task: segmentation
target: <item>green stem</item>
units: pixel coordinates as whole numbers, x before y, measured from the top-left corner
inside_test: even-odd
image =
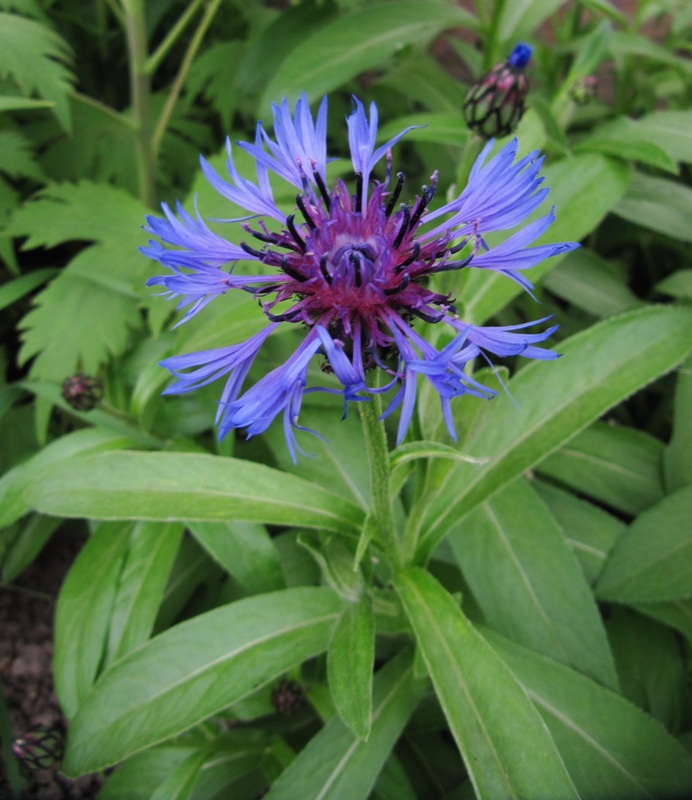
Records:
[[[395,530],[389,486],[389,456],[384,427],[384,423],[379,419],[381,412],[381,401],[379,395],[375,395],[371,402],[359,403],[359,410],[364,433],[369,465],[373,502],[373,511],[382,546],[395,571],[403,566],[400,544]]]
[[[170,50],[183,32],[204,0],[193,0],[182,14],[153,54],[148,59],[146,68],[149,75],[153,75]]]
[[[154,154],[158,153],[163,136],[170,121],[174,108],[183,86],[186,76],[200,46],[208,28],[212,21],[220,4],[221,0],[212,0],[207,6],[203,17],[190,43],[169,93],[153,134],[152,147]]]
[[[139,198],[145,206],[153,207],[156,201],[155,180],[155,152],[152,146],[151,125],[151,93],[150,80],[147,70],[147,40],[145,10],[143,0],[123,0],[122,4],[125,12],[125,28],[129,53],[130,69],[131,100],[135,125],[135,146],[137,162],[139,187]]]

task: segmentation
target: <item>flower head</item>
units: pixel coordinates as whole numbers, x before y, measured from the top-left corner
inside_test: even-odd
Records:
[[[486,139],[511,134],[523,115],[529,86],[524,70],[531,58],[532,47],[524,43],[518,43],[505,62],[498,64],[471,87],[464,104],[463,110],[468,127]]]
[[[503,273],[529,290],[531,285],[521,272],[547,257],[572,249],[576,243],[530,246],[553,222],[554,212],[530,224],[493,249],[486,247],[485,234],[518,226],[545,198],[537,151],[517,161],[516,140],[488,161],[492,142],[481,153],[460,196],[433,211],[428,210],[436,192],[437,174],[410,203],[399,203],[406,181],[401,171],[392,179],[392,147],[407,131],[376,148],[377,110],[372,103],[369,116],[358,98],[346,122],[356,185],[353,193],[340,178],[328,189],[326,171],[326,100],[313,123],[306,97],[300,98],[293,117],[286,102],[274,107],[274,140],[259,126],[254,144],[238,143],[256,159],[256,183],[239,176],[228,145],[228,184],[203,160],[203,172],[217,191],[248,210],[248,217],[232,220],[234,244],[210,230],[199,214],[194,217],[179,207],[177,216],[164,204],[164,219],[148,217],[148,231],[176,249],[167,249],[154,240],[142,251],[169,271],[148,283],[164,286],[166,295],[179,298],[179,307],[188,309],[183,321],[198,313],[209,301],[235,288],[250,292],[259,300],[269,325],[245,342],[218,349],[168,358],[162,364],[177,378],[167,393],[185,393],[227,375],[217,415],[220,437],[238,427],[253,435],[264,431],[280,413],[291,455],[296,459],[298,420],[303,395],[309,391],[337,392],[345,403],[368,400],[373,393],[385,390],[368,386],[368,373],[379,368],[389,375],[389,387],[399,386],[384,415],[402,406],[398,440],[402,440],[413,413],[419,375],[438,392],[450,434],[454,436],[450,399],[468,393],[487,398],[495,393],[475,381],[464,369],[474,358],[520,354],[529,358],[554,358],[555,354],[536,346],[553,332],[523,333],[524,325],[504,328],[479,328],[461,321],[452,298],[435,290],[435,275],[472,266]],[[306,334],[292,357],[246,389],[245,380],[259,350],[278,325],[298,325]],[[298,189],[294,210],[286,216],[275,203],[267,176],[270,170]],[[438,351],[415,330],[416,320],[447,325],[452,339]],[[334,375],[341,388],[307,387],[309,365],[315,355],[323,359],[322,369]],[[260,262],[271,274],[237,275],[232,272],[237,261]],[[382,182],[372,178],[373,170],[385,158],[385,174]]]

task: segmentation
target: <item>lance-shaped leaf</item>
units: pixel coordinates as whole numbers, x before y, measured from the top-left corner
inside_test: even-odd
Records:
[[[345,609],[335,631],[328,653],[328,676],[330,691],[337,710],[342,719],[354,734],[360,738],[367,739],[370,732],[372,708],[372,680],[374,657],[375,631],[372,605],[369,595],[364,595],[357,603],[351,604]]]
[[[338,716],[334,716],[301,752],[272,786],[266,800],[365,800],[371,796],[372,788],[384,764],[410,716],[422,697],[428,683],[414,678],[410,652],[403,652],[396,656],[377,673],[374,683],[372,727],[367,742],[354,735]]]
[[[692,531],[690,527],[690,518],[692,514],[692,486],[687,486],[671,494],[639,516],[615,543],[596,585],[596,593],[603,599],[631,603],[646,603],[675,600],[692,597]]]
[[[600,323],[562,343],[559,348],[563,356],[559,361],[540,361],[523,368],[508,385],[516,406],[505,397],[499,397],[493,413],[485,414],[464,443],[464,451],[474,456],[490,458],[487,463],[479,465],[456,463],[424,499],[425,511],[419,524],[419,555],[422,560],[428,557],[450,528],[466,513],[514,478],[544,458],[613,406],[684,360],[692,345],[692,313],[688,308],[648,307]]]
[[[617,688],[617,675],[602,622],[587,582],[556,521],[527,481],[518,479],[471,512],[452,532],[450,542],[458,562],[488,625],[512,640],[550,656],[579,670],[610,687]]]
[[[99,457],[76,459],[45,475],[40,483],[27,489],[30,504],[37,509],[59,516],[86,517],[101,519],[142,519],[163,521],[186,520],[228,520],[260,522],[325,529],[356,535],[364,515],[363,510],[328,490],[299,478],[253,462],[204,454],[125,452],[106,454],[120,458]]]
[[[184,731],[242,698],[304,660],[326,650],[332,630],[342,608],[339,598],[327,588],[310,587],[292,589],[244,599],[206,613],[173,627],[117,662],[102,675],[80,707],[71,725],[64,770],[67,774],[76,775],[101,769]]]
[[[451,596],[430,574],[419,568],[411,568],[397,575],[396,586],[413,629],[441,705],[465,762],[479,800],[535,797],[536,787],[540,786],[543,796],[568,799],[578,797],[548,730],[523,690],[509,670],[471,625]]]
[[[684,798],[692,795],[692,759],[682,746],[662,725],[620,696],[567,667],[512,643],[491,632],[482,631],[485,637],[520,682],[544,719],[559,749],[581,798],[627,798],[631,800],[657,800],[661,798]],[[547,793],[552,798],[560,795]]]

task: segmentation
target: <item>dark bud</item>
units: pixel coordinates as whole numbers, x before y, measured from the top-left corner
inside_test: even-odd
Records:
[[[73,376],[68,377],[62,384],[62,395],[65,401],[74,409],[80,411],[88,411],[93,409],[103,398],[103,382],[98,378],[77,373]]]
[[[469,128],[486,139],[508,135],[513,131],[523,115],[525,108],[525,99],[529,86],[524,70],[531,58],[532,49],[528,44],[518,43],[505,62],[497,65],[477,82],[470,90],[463,107],[464,116]]]
[[[63,751],[63,738],[62,731],[54,727],[45,729],[36,729],[25,734],[14,741],[12,745],[12,751],[15,757],[29,769],[33,771],[51,768],[62,759]]]
[[[283,680],[274,690],[271,697],[272,703],[278,713],[284,716],[289,716],[296,712],[304,703],[304,695],[302,689],[299,684],[294,681],[288,680]]]

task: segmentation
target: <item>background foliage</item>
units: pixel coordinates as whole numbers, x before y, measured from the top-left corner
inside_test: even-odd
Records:
[[[100,798],[254,798],[268,786],[271,800],[322,798],[672,798],[692,795],[692,710],[689,679],[692,632],[692,339],[690,38],[692,7],[680,0],[641,0],[626,11],[609,0],[493,2],[308,0],[291,3],[154,0],[4,0],[0,5],[0,301],[3,311],[0,386],[0,560],[3,582],[16,579],[59,527],[86,538],[63,588],[56,620],[55,681],[70,731],[63,770],[71,776],[119,765],[106,780]],[[274,100],[330,95],[330,152],[347,152],[343,121],[353,93],[379,104],[382,141],[408,124],[426,125],[409,133],[399,155],[415,185],[437,168],[444,188],[458,179],[469,134],[460,111],[469,86],[522,39],[535,46],[528,109],[518,128],[521,154],[539,146],[549,155],[544,172],[559,214],[548,240],[582,240],[582,248],[533,269],[539,300],[560,324],[560,362],[535,362],[520,370],[492,404],[465,397],[454,408],[460,446],[451,448],[434,396],[422,396],[418,426],[423,444],[406,443],[391,454],[390,482],[407,557],[403,571],[389,572],[369,513],[371,494],[360,427],[322,399],[308,399],[303,413],[328,439],[294,468],[277,429],[256,440],[214,440],[214,391],[163,399],[167,375],[157,364],[166,355],[234,343],[258,330],[263,321],[251,296],[228,297],[172,332],[171,307],[144,288],[151,267],[138,251],[144,214],[162,200],[196,201],[206,217],[233,215],[198,175],[198,153],[221,165],[224,137],[249,139]],[[515,284],[481,270],[444,278],[470,322],[519,323],[532,314]],[[76,412],[61,397],[61,381],[78,370],[104,379],[106,399],[95,411]],[[297,693],[295,714],[278,714],[276,689]],[[258,365],[263,373],[284,359],[279,346]]]

